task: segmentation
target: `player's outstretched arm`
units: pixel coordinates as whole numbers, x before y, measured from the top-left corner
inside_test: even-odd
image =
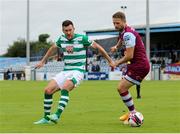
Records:
[[[42,59],[38,64],[36,64],[35,68],[39,68],[43,67],[47,60],[50,55],[51,57],[52,51],[53,53],[56,49],[57,47],[54,43],[48,50],[45,55]]]
[[[94,42],[93,42],[92,46],[94,49],[98,49],[98,50],[102,55],[102,56],[106,58],[108,62],[111,67],[114,67],[115,65],[114,61],[112,60],[104,49],[104,48],[101,47],[98,43]]]

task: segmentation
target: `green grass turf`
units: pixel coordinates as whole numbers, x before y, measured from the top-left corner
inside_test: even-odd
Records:
[[[47,84],[47,82],[32,81],[28,82],[20,81],[0,81],[0,132],[6,132],[13,133],[11,132],[21,133],[19,132],[28,133],[55,133],[72,133],[74,132],[79,133],[83,132],[90,133],[124,133],[128,132],[141,133],[154,132],[161,133],[180,132],[180,81],[144,81],[141,86],[142,86],[141,92],[142,96],[141,100],[136,99],[136,91],[134,86],[131,90],[131,93],[134,99],[135,105],[137,110],[143,113],[144,117],[144,123],[141,127],[137,128],[133,128],[123,124],[118,120],[119,116],[123,114],[127,109],[122,102],[116,90],[117,85],[119,81],[85,81],[77,88],[70,93],[70,100],[68,105],[62,115],[60,122],[56,125],[52,124],[48,125],[34,125],[33,122],[41,118],[43,114],[43,89]],[[56,111],[57,102],[59,99],[59,92],[54,95],[54,103],[52,111]]]

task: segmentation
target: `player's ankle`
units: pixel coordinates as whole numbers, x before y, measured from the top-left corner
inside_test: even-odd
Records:
[[[57,110],[57,112],[53,114],[57,115],[58,118],[60,118],[60,114]]]
[[[130,113],[135,113],[136,112],[135,108],[134,110],[130,111]]]
[[[44,116],[44,119],[48,120],[50,119],[46,116],[48,115]]]

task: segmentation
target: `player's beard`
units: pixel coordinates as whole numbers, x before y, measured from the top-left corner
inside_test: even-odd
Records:
[[[119,28],[119,32],[123,32],[124,28],[120,29]]]
[[[121,28],[120,26],[118,30],[120,31],[118,32],[123,32],[124,28],[122,25]]]
[[[124,27],[117,27],[115,28],[118,32],[122,32],[124,29]]]

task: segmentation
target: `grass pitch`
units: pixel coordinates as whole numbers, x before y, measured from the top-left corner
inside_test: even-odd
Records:
[[[135,105],[137,110],[143,113],[144,117],[144,123],[141,127],[137,128],[133,128],[123,124],[118,120],[119,116],[123,114],[127,109],[122,102],[116,90],[117,85],[119,81],[85,81],[77,88],[70,93],[70,100],[58,124],[44,125],[34,125],[33,122],[39,120],[43,115],[43,89],[47,84],[47,82],[33,81],[28,82],[20,81],[0,81],[0,132],[13,133],[13,132],[20,133],[75,133],[132,133],[147,133],[151,132],[162,133],[169,133],[171,132],[176,133],[180,132],[180,81],[144,81],[141,86],[142,87],[141,91],[142,99],[136,99],[136,91],[134,86],[130,91],[133,97]],[[52,111],[55,111],[56,109],[59,98],[59,93],[54,94],[54,101]]]

